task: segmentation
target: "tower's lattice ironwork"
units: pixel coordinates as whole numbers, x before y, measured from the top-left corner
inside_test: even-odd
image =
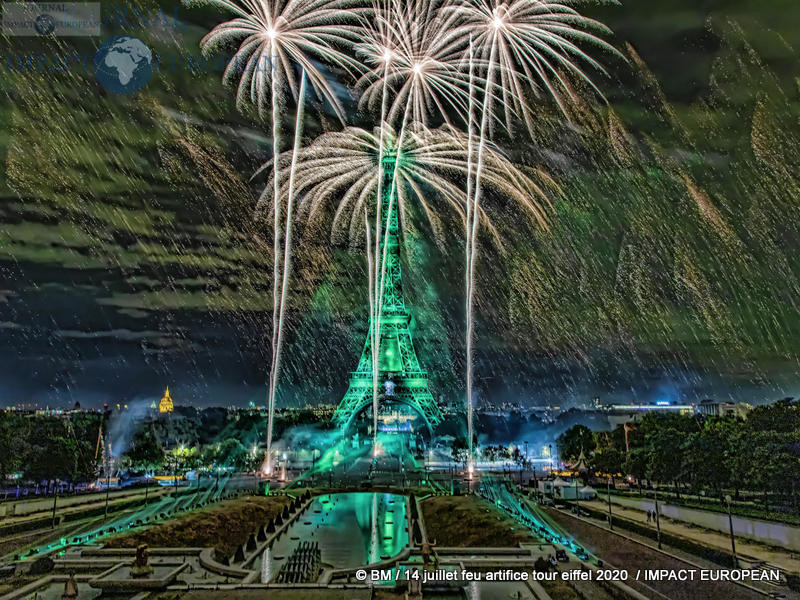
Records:
[[[401,277],[399,223],[396,198],[390,203],[391,183],[395,166],[395,156],[387,156],[383,158],[384,179],[385,183],[381,200],[382,231],[380,249],[381,257],[386,246],[386,262],[380,321],[379,384],[381,388],[381,398],[408,405],[420,414],[431,428],[443,420],[442,414],[429,389],[427,372],[422,370],[414,347],[410,326],[412,318],[405,304]],[[334,424],[346,429],[357,414],[372,404],[373,379],[372,368],[372,330],[367,336],[363,351],[356,370],[350,373],[349,386],[333,417]]]

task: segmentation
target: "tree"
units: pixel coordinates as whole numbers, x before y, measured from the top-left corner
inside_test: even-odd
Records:
[[[90,481],[95,479],[97,467],[95,455],[97,438],[104,416],[93,413],[80,413],[72,416],[70,420],[70,431],[75,441],[75,468],[72,478],[76,481]]]
[[[29,451],[25,459],[23,468],[25,477],[37,481],[57,479],[72,479],[78,470],[77,457],[78,440],[69,427],[67,419],[51,416],[37,416],[31,420],[31,426],[28,437],[29,445]]]
[[[782,433],[789,433],[800,430],[800,404],[787,398],[772,404],[760,406],[756,407],[747,417],[748,428],[754,431],[760,431]]]
[[[456,436],[451,445],[451,456],[454,462],[459,463],[463,463],[465,464],[469,457],[469,452],[466,437],[462,436]]]
[[[243,454],[240,461],[242,470],[250,472],[259,471],[264,463],[266,462],[266,451],[251,451]]]
[[[735,496],[738,500],[739,494],[739,490],[743,488],[751,487],[752,483],[750,470],[753,459],[751,455],[749,438],[751,434],[740,422],[738,427],[732,432],[728,440],[728,445],[725,451],[725,458],[729,471],[729,480],[735,491]]]
[[[800,486],[800,407],[797,402],[787,400],[754,409],[746,419],[731,416],[717,417],[684,415],[668,413],[649,413],[637,422],[611,432],[594,433],[595,446],[583,445],[586,428],[574,427],[558,438],[563,457],[574,460],[581,448],[593,447],[592,464],[604,472],[616,472],[619,468],[640,482],[645,479],[673,483],[677,492],[680,484],[690,484],[696,489],[710,489],[721,498],[728,489],[751,489],[763,492],[765,510],[769,510],[771,499],[776,496],[785,504],[790,503],[795,510],[799,510],[798,493]],[[626,430],[629,448],[624,444]]]
[[[614,432],[600,432],[595,435],[595,450],[592,459],[592,463],[593,467],[612,476],[623,471],[623,467],[625,459],[624,444],[624,432],[621,428],[617,428]]]
[[[641,486],[641,481],[647,477],[647,465],[648,457],[647,450],[643,447],[636,448],[632,448],[627,454],[623,466],[625,472],[634,477]]]
[[[4,481],[9,476],[21,470],[30,451],[28,442],[29,420],[19,415],[6,411],[0,411],[0,449],[0,481]]]
[[[497,449],[494,445],[488,445],[482,448],[482,453],[485,459],[490,462],[494,462],[496,459],[498,454]]]
[[[239,463],[240,458],[246,452],[242,443],[237,438],[228,438],[217,444],[208,447],[203,453],[203,463],[222,467],[236,467]]]
[[[161,468],[164,464],[165,454],[161,443],[154,427],[150,424],[137,432],[132,442],[130,450],[126,453],[134,470],[153,470]]]
[[[524,454],[519,446],[515,446],[511,454],[512,459],[514,463],[518,465],[522,465],[524,461]]]
[[[200,452],[198,447],[194,446],[189,446],[181,445],[169,452],[169,465],[179,470],[189,470],[197,467],[200,457]]]
[[[769,511],[769,492],[776,492],[782,485],[786,466],[783,461],[781,446],[783,441],[782,434],[763,431],[751,431],[746,435],[747,453],[749,460],[747,466],[748,479],[752,488],[763,490],[764,494],[765,511]]]
[[[583,425],[575,425],[560,435],[557,440],[559,450],[561,459],[566,462],[573,462],[577,461],[582,451],[587,457],[595,448],[595,442],[593,433],[589,428]]]
[[[721,498],[723,489],[731,485],[733,478],[729,449],[738,430],[742,424],[740,420],[730,417],[710,418],[705,421],[701,430],[688,435],[683,445],[684,465],[684,471],[695,489],[710,488]]]
[[[662,482],[676,482],[683,476],[683,445],[684,435],[675,428],[668,427],[651,434],[648,438],[647,449],[647,478]]]
[[[637,445],[642,439],[646,457],[646,477],[661,482],[672,482],[676,490],[678,482],[685,480],[684,461],[684,441],[693,433],[701,430],[702,426],[701,422],[690,416],[670,413],[649,413],[636,425],[637,437]]]

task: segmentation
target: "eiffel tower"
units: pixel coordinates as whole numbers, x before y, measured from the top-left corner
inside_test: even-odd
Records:
[[[379,396],[379,400],[388,400],[405,404],[420,414],[430,429],[442,421],[443,417],[429,389],[427,372],[422,370],[414,348],[410,327],[411,315],[405,304],[402,285],[400,259],[399,222],[395,200],[389,213],[391,185],[385,185],[381,201],[381,213],[385,235],[381,236],[380,253],[386,248],[386,267],[380,323],[379,382],[383,382],[384,393]],[[372,332],[370,329],[356,370],[350,373],[349,386],[333,417],[333,423],[346,430],[354,419],[363,409],[372,404],[373,379],[372,372]],[[391,182],[395,166],[395,156],[385,156],[383,160],[384,182]]]

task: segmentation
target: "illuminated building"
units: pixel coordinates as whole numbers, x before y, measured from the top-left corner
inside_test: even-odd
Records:
[[[165,391],[164,395],[160,401],[158,407],[159,413],[171,413],[174,408],[172,399],[170,394],[168,386]]]
[[[604,408],[608,416],[608,420],[611,427],[614,428],[622,424],[639,420],[646,414],[656,412],[666,412],[687,415],[694,414],[696,408],[694,404],[674,404],[667,402],[658,402],[654,404],[624,404],[606,405]]]
[[[400,257],[400,226],[397,208],[391,200],[390,186],[385,187],[381,201],[381,216],[385,221],[386,235],[380,246],[386,265],[386,274],[382,292],[380,320],[377,326],[380,330],[380,346],[377,354],[379,378],[382,390],[381,399],[404,404],[419,414],[431,430],[443,420],[443,416],[429,389],[428,375],[421,367],[413,344],[411,328],[412,317],[405,303],[401,276]],[[348,389],[333,416],[333,422],[342,429],[347,429],[357,415],[372,405],[373,383],[373,368],[372,331],[367,336],[363,351],[356,370],[351,373]],[[384,177],[386,181],[393,181],[396,156],[388,155],[383,158]]]
[[[708,399],[700,402],[696,410],[701,414],[712,416],[726,416],[731,415],[743,418],[746,418],[747,414],[755,407],[746,403],[722,402],[718,402]]]

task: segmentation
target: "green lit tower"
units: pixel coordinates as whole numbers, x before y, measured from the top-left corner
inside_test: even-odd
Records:
[[[395,201],[390,212],[390,185],[384,185],[381,203],[381,214],[384,230],[388,235],[382,237],[380,250],[381,254],[386,244],[386,269],[380,323],[379,381],[381,394],[378,400],[389,400],[407,405],[420,414],[430,429],[442,421],[443,417],[429,389],[427,372],[422,370],[414,347],[410,327],[412,317],[405,304],[402,285],[400,256],[399,221]],[[372,404],[372,335],[369,331],[356,371],[350,373],[349,387],[333,417],[334,424],[346,430],[356,415]],[[387,156],[383,158],[384,181],[391,183],[395,166],[395,156]],[[385,381],[392,383],[384,386]]]

